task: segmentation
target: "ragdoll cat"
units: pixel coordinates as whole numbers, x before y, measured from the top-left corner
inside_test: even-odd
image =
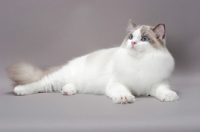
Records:
[[[65,65],[56,68],[45,70],[44,71],[26,62],[15,64],[7,68],[8,76],[14,83],[14,92],[18,95],[26,95],[43,92],[60,92],[66,95],[73,95],[79,93],[102,94],[106,95],[113,100],[114,103],[131,103],[135,101],[135,96],[152,96],[162,101],[177,101],[179,97],[177,96],[176,92],[172,91],[168,82],[168,80],[174,68],[174,59],[167,49],[165,42],[165,24],[160,24],[154,27],[144,25],[140,26],[134,24],[130,19],[128,29],[128,34],[125,38],[120,47],[100,50],[77,58],[70,61]]]

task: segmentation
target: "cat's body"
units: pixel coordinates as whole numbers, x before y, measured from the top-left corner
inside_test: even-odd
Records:
[[[16,86],[13,91],[18,95],[24,95],[42,92],[60,91],[64,94],[71,95],[78,93],[104,94],[113,99],[114,103],[125,103],[134,102],[135,98],[134,96],[146,96],[151,95],[163,101],[175,101],[179,99],[176,93],[170,90],[168,80],[174,68],[174,60],[173,58],[165,46],[165,28],[159,25],[153,29],[151,26],[136,26],[134,23],[130,22],[129,28],[131,29],[129,35],[125,39],[120,47],[108,49],[100,50],[75,59],[55,70],[51,70],[50,72],[42,71],[26,63],[14,65],[7,69],[9,76],[15,83]],[[31,72],[31,76],[27,76],[28,72]],[[34,81],[30,81],[33,77]]]

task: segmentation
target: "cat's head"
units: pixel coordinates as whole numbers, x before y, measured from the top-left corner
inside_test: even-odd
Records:
[[[142,53],[153,52],[157,50],[160,50],[165,49],[165,25],[163,24],[158,24],[157,26],[153,27],[145,25],[139,26],[135,24],[130,20],[129,19],[129,24],[127,29],[128,31],[129,32],[124,41],[122,44],[122,47],[127,49],[128,50],[133,53]]]

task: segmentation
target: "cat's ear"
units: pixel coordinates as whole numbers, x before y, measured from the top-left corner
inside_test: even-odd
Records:
[[[137,25],[135,23],[134,24],[130,18],[129,23],[127,29],[127,31],[131,31],[135,29]]]
[[[153,30],[156,35],[157,38],[160,39],[164,39],[165,37],[165,25],[163,24],[158,24]]]

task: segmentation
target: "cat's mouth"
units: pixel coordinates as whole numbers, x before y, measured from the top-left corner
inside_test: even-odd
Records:
[[[132,45],[131,49],[136,50],[134,46]]]
[[[133,51],[140,52],[144,52],[144,49],[142,45],[135,45],[131,47],[132,52]]]

